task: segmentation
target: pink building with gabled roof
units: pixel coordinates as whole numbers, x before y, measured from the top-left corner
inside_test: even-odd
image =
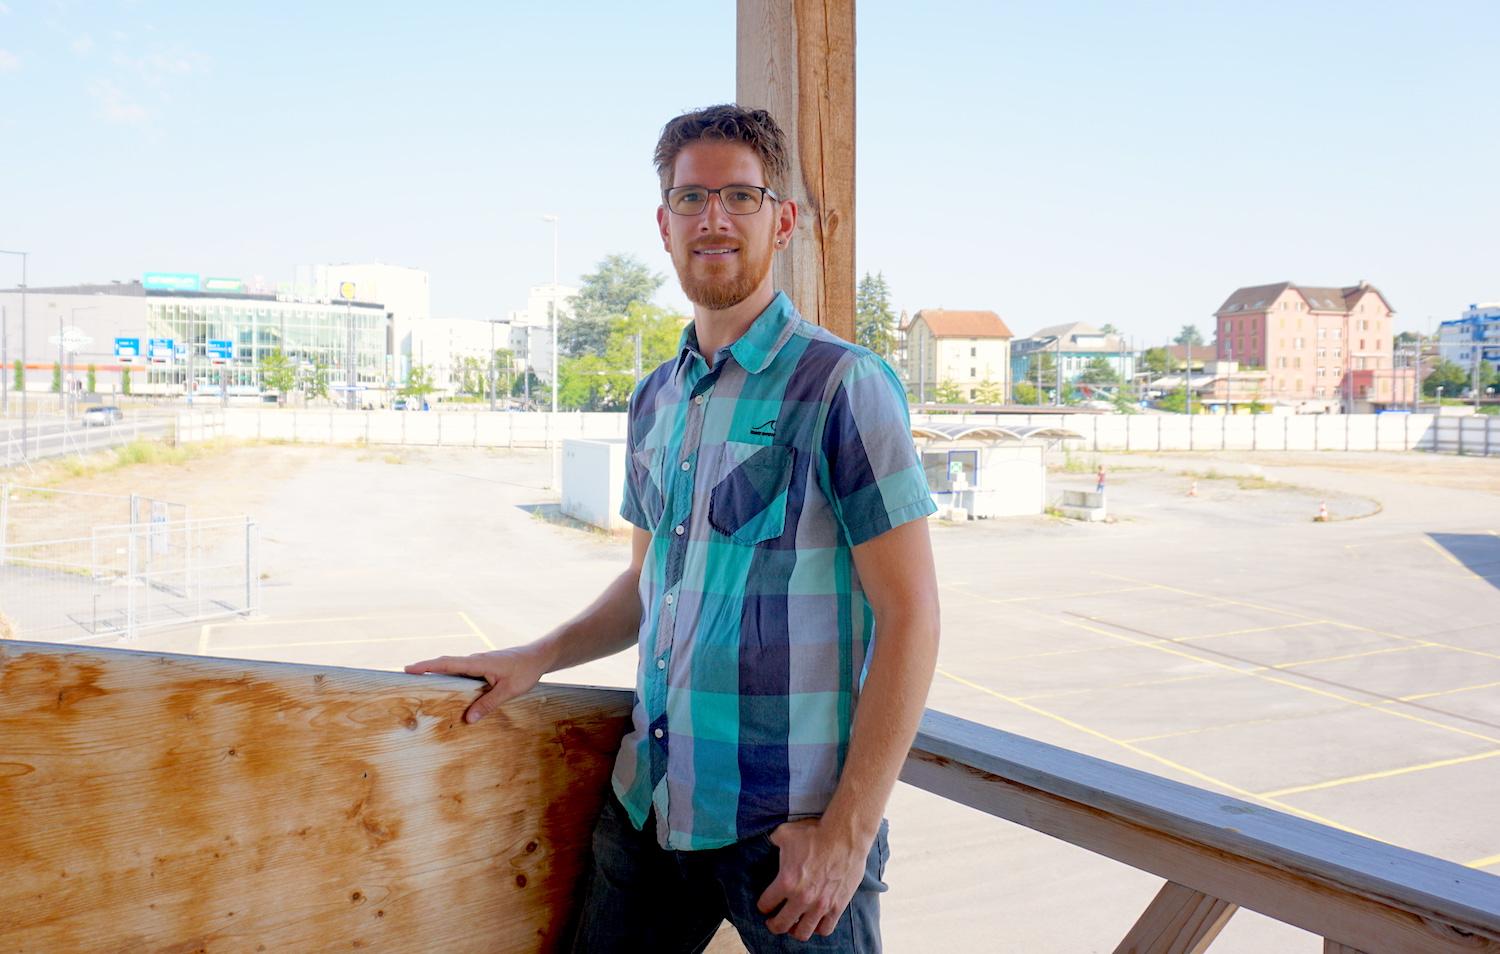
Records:
[[[1363,282],[1347,287],[1300,286],[1289,281],[1276,284],[1239,288],[1215,311],[1215,357],[1268,371],[1272,401],[1310,411],[1369,411],[1402,403],[1410,393],[1410,369],[1394,369],[1393,310],[1376,287]]]

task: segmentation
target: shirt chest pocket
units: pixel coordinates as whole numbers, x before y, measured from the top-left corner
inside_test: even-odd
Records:
[[[752,546],[780,536],[784,532],[789,488],[794,468],[794,448],[787,446],[725,442],[714,472],[716,477],[709,500],[709,522],[714,529],[739,545]]]

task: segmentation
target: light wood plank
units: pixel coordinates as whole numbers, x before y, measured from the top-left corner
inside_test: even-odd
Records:
[[[777,256],[776,281],[806,318],[851,341],[854,337],[855,271],[854,201],[855,197],[855,0],[737,0],[737,103],[769,110],[788,135],[792,151],[793,179],[791,197],[799,204],[799,228],[788,248]]]
[[[1334,936],[1368,954],[1422,954],[1437,951],[1500,953],[1500,877],[1288,816],[1265,807],[1222,796],[929,710],[901,776],[909,783],[1325,937]]]
[[[13,642],[0,644],[0,948],[7,952],[246,951],[528,952],[558,950],[568,930],[592,826],[629,712],[629,691],[543,686],[471,727],[459,718],[480,684],[472,680]]]
[[[1236,910],[1236,906],[1168,880],[1116,950],[1114,954],[1203,954]]]

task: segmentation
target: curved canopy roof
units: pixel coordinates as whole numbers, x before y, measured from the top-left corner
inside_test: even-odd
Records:
[[[1083,439],[1082,435],[1062,428],[1037,426],[1004,427],[993,424],[965,423],[940,423],[912,424],[911,431],[913,437],[926,438],[933,441],[945,441],[974,440],[1003,442],[1036,439]]]

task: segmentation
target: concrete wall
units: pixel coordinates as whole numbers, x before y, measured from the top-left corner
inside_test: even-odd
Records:
[[[993,423],[1002,426],[1057,426],[1081,434],[1083,439],[1065,444],[1075,451],[1282,450],[1396,451],[1413,450],[1500,456],[1500,422],[1493,416],[1439,417],[1429,414],[1336,415],[1118,415],[1114,414],[956,415],[913,415],[914,423]],[[188,441],[220,436],[328,443],[400,444],[421,446],[546,447],[550,439],[622,440],[626,435],[626,415],[618,413],[558,413],[532,413],[472,411],[416,412],[229,408],[187,411],[178,414],[178,435]]]

